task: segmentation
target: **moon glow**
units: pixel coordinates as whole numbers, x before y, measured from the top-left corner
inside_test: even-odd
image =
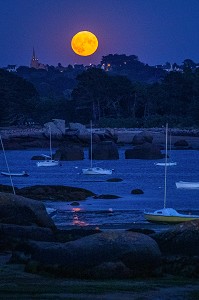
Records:
[[[82,56],[87,56],[91,55],[97,50],[98,46],[98,40],[96,36],[92,33],[88,31],[81,31],[74,35],[71,41],[71,46],[74,52],[79,55]]]

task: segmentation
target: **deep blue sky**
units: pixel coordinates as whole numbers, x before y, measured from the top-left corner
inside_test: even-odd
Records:
[[[175,62],[181,64],[183,60],[189,58],[198,63],[199,61],[199,0],[0,0],[0,68],[9,64],[25,65],[29,66],[32,54],[32,48],[35,47],[36,55],[42,63],[56,66],[59,62],[64,66],[76,63],[80,64],[99,63],[103,55],[114,54],[138,55],[139,60],[150,65],[160,64],[168,61],[172,63]],[[82,30],[87,30],[92,32],[99,38],[99,47],[96,53],[88,57],[81,57],[73,53],[70,44],[71,39],[77,32]]]

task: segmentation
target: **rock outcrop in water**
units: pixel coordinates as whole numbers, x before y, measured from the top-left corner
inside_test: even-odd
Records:
[[[152,160],[156,159],[160,159],[165,157],[165,155],[161,153],[161,150],[159,146],[149,143],[145,143],[141,145],[134,146],[133,149],[127,149],[125,152],[125,158],[128,159],[152,159]]]
[[[69,146],[68,144],[62,143],[56,151],[54,156],[52,157],[56,160],[66,161],[70,161],[83,160],[84,158],[84,154],[83,147],[82,147],[79,145],[73,145]]]
[[[102,142],[94,144],[92,148],[93,149],[92,154],[94,160],[115,160],[119,159],[119,154],[118,149],[115,143],[114,143],[110,141],[104,141],[106,142]],[[91,157],[90,150],[89,151],[89,157]]]
[[[57,201],[55,200],[62,201],[84,200],[87,198],[95,195],[94,193],[88,190],[82,188],[65,186],[57,185],[37,185],[33,186],[25,187],[21,188],[15,188],[16,194],[19,195],[29,198],[37,200],[52,200]],[[0,185],[0,192],[5,192],[12,193],[12,186]]]
[[[133,147],[132,149],[127,149],[125,152],[125,158],[128,159],[160,159],[164,157],[164,156],[161,152],[160,146],[156,144],[153,143],[153,136],[148,132],[144,131],[140,133],[139,133],[134,136],[132,141]]]

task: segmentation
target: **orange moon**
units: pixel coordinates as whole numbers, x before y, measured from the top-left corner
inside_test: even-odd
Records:
[[[96,36],[92,33],[88,31],[81,31],[74,35],[71,41],[71,46],[74,52],[79,55],[82,56],[87,56],[91,55],[97,50],[98,46],[98,40]]]

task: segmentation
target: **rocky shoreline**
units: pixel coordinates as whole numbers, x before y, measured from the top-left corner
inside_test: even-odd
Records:
[[[49,126],[53,127],[52,134],[52,147],[59,147],[63,142],[70,146],[79,145],[85,147],[89,145],[90,139],[90,129],[79,123],[71,123],[67,129],[65,126],[65,122],[58,120],[54,120],[53,122],[49,122],[43,126],[31,126],[33,127],[23,126],[19,127],[15,126],[4,128],[0,128],[0,132],[4,145],[5,149],[15,150],[37,148],[49,148]],[[127,145],[131,144],[135,136],[145,134],[153,136],[153,143],[164,149],[165,143],[165,128],[133,128],[129,129],[123,128],[114,129],[106,128],[107,129],[93,128],[93,142],[97,143],[105,141],[111,141],[119,145]],[[199,149],[199,129],[170,129],[171,139],[171,145],[173,149],[181,149],[175,146],[176,143],[187,144],[187,148],[192,149]]]
[[[171,295],[182,295],[181,299],[189,299],[183,296],[191,295],[197,299],[199,290],[196,284],[199,277],[199,220],[191,221],[180,224],[163,231],[157,232],[140,228],[127,230],[105,230],[81,228],[77,229],[61,230],[57,229],[52,218],[48,215],[44,205],[41,200],[33,200],[28,198],[28,189],[24,196],[14,195],[8,192],[0,192],[0,275],[1,283],[6,280],[6,285],[0,285],[0,294],[4,296],[19,295],[23,293],[28,299],[33,294],[39,297],[33,299],[43,299],[42,295],[50,293],[58,296],[62,291],[65,298],[71,292],[78,295],[74,299],[91,299],[92,290],[101,295],[108,292],[104,299],[111,299],[110,295],[116,299],[120,299],[121,295],[126,295],[126,300],[130,296],[145,297],[147,292],[142,289],[144,283],[148,289],[147,299],[151,299],[159,293],[154,293],[154,289],[169,296],[160,299],[170,299]],[[76,283],[89,283],[89,279],[93,282],[91,290],[89,286],[84,292],[75,289]],[[49,287],[49,283],[52,276],[56,286],[62,289],[58,291]],[[118,287],[110,288],[114,281],[125,286],[121,291]],[[72,283],[72,290],[68,289],[67,282]],[[38,284],[41,280],[46,289],[45,290]],[[106,281],[109,287],[102,285]],[[29,285],[24,286],[22,281]]]

